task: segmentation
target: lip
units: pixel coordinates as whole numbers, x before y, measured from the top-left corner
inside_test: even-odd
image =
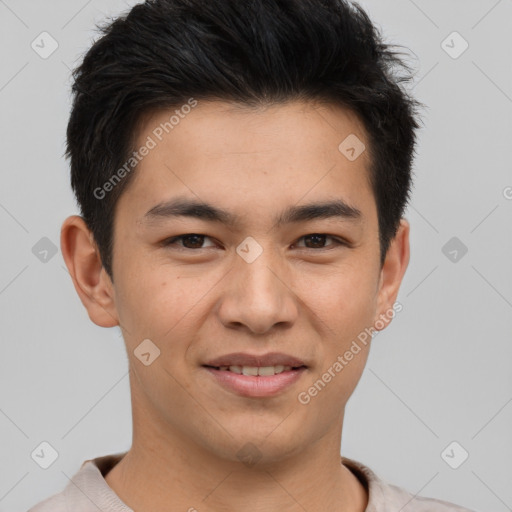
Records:
[[[207,362],[202,366],[211,366],[215,367],[228,366],[247,366],[260,367],[281,365],[295,367],[307,366],[303,361],[295,357],[283,353],[273,352],[259,355],[238,352],[236,353],[232,353],[221,356]]]
[[[291,386],[299,380],[307,368],[303,367],[282,372],[272,376],[250,376],[239,374],[229,371],[216,369],[209,366],[202,367],[212,375],[216,382],[229,391],[245,397],[268,397],[275,396]]]

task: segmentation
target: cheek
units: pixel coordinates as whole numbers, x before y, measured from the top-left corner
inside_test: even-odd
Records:
[[[174,328],[200,298],[200,291],[198,287],[175,275],[156,270],[152,271],[149,265],[120,276],[118,288],[116,292],[116,304],[121,323],[134,342],[141,337],[158,340]]]
[[[310,305],[314,306],[315,316],[320,317],[316,328],[321,337],[317,352],[319,364],[309,380],[309,387],[302,390],[310,397],[311,403],[324,417],[326,427],[334,421],[352,394],[363,373],[370,349],[371,337],[365,330],[372,325],[376,308],[376,304],[373,280],[353,277],[359,275],[354,271],[352,277],[332,279],[316,289],[310,296]]]
[[[211,312],[208,292],[213,290],[218,284],[224,273],[198,269],[193,273],[189,271],[185,274],[184,270],[177,267],[173,268],[169,265],[160,263],[152,268],[151,264],[145,265],[143,270],[127,273],[118,281],[123,284],[117,303],[119,304],[118,313],[125,331],[124,338],[129,349],[133,350],[146,338],[150,339],[160,348],[162,357],[161,362],[165,360],[167,366],[172,367],[185,357],[190,345],[194,346],[195,335],[199,329],[207,320]],[[181,354],[180,358],[171,358],[169,350],[175,355]]]
[[[315,315],[324,325],[324,329],[329,328],[331,333],[339,342],[348,340],[351,336],[355,336],[373,321],[377,305],[374,277],[365,269],[351,265],[347,265],[327,275],[313,277],[305,273],[301,281],[301,297],[305,306],[312,311]]]

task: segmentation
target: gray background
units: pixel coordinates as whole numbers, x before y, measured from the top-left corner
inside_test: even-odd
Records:
[[[509,153],[512,140],[511,1],[369,0],[361,2],[389,41],[408,46],[416,75],[412,93],[427,105],[415,165],[415,189],[407,215],[411,225],[411,262],[398,297],[404,308],[386,330],[376,335],[366,370],[348,406],[341,452],[366,464],[386,480],[418,494],[448,500],[479,511],[512,511],[512,373],[510,369],[512,357],[512,176]],[[63,159],[65,130],[70,106],[70,70],[95,37],[94,24],[135,4],[115,0],[57,0],[52,1],[0,0],[1,67],[0,72],[0,137],[2,144],[0,215],[2,242],[0,277],[1,349],[0,366],[0,511],[24,511],[37,502],[63,489],[83,460],[128,449],[132,440],[127,358],[119,329],[100,329],[90,321],[75,292],[59,250],[41,262],[41,238],[46,237],[58,248],[61,223],[67,215],[78,212],[69,186],[68,163]],[[58,459],[46,471],[36,464],[30,454],[45,440],[58,451]],[[30,47],[43,30],[49,32],[60,47],[45,60]],[[469,43],[469,49],[454,59],[441,43],[455,30]],[[453,54],[461,49],[462,40],[450,38],[444,43]],[[455,470],[444,461],[459,463],[463,448],[470,457]],[[440,455],[453,440],[460,444],[447,456]],[[442,249],[452,237],[457,237],[456,246]],[[461,257],[461,242],[469,251]]]

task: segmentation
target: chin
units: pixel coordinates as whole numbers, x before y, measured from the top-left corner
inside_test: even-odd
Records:
[[[262,469],[267,466],[271,466],[284,461],[291,457],[300,453],[308,443],[297,432],[293,432],[288,429],[281,429],[274,424],[273,427],[262,432],[260,428],[256,431],[238,430],[239,436],[228,437],[227,444],[212,446],[210,446],[210,450],[214,453],[215,457],[222,458],[228,461],[243,463],[246,467],[252,467],[256,466]],[[233,432],[229,428],[228,431]]]

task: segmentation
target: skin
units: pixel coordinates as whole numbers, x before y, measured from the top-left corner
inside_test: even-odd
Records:
[[[393,308],[409,259],[409,223],[403,218],[381,268],[379,260],[378,223],[375,200],[368,183],[369,151],[350,162],[337,147],[351,133],[369,146],[363,126],[355,115],[334,105],[293,102],[256,110],[216,101],[199,103],[138,165],[134,180],[119,199],[114,218],[113,284],[102,267],[93,238],[80,216],[67,217],[61,231],[62,252],[76,289],[93,323],[104,327],[121,326],[129,358],[133,421],[133,444],[128,453],[106,476],[107,483],[128,506],[140,512],[196,510],[205,511],[293,511],[336,510],[364,512],[368,499],[365,489],[340,460],[341,437],[346,403],[356,387],[368,357],[370,342],[305,406],[296,397],[316,382],[361,333]],[[265,353],[277,351],[301,358],[309,367],[295,384],[274,397],[243,397],[222,388],[201,365],[214,357],[233,352]],[[221,223],[181,217],[144,222],[145,213],[159,203],[179,195],[202,200],[241,216],[231,229]],[[287,207],[340,198],[363,213],[359,223],[339,218],[318,219],[276,227],[272,219]],[[253,237],[264,251],[254,262],[248,264],[235,250],[247,236]],[[147,367],[133,354],[138,345],[147,337],[160,349],[160,355]],[[151,115],[140,132],[138,148],[159,124],[169,119],[169,111]],[[250,442],[256,445],[260,458],[254,466],[242,463],[236,453]],[[166,238],[193,233],[205,235],[204,241],[178,241],[173,247],[160,245]],[[335,245],[333,239],[306,241],[305,236],[317,233],[348,240],[349,245]]]

